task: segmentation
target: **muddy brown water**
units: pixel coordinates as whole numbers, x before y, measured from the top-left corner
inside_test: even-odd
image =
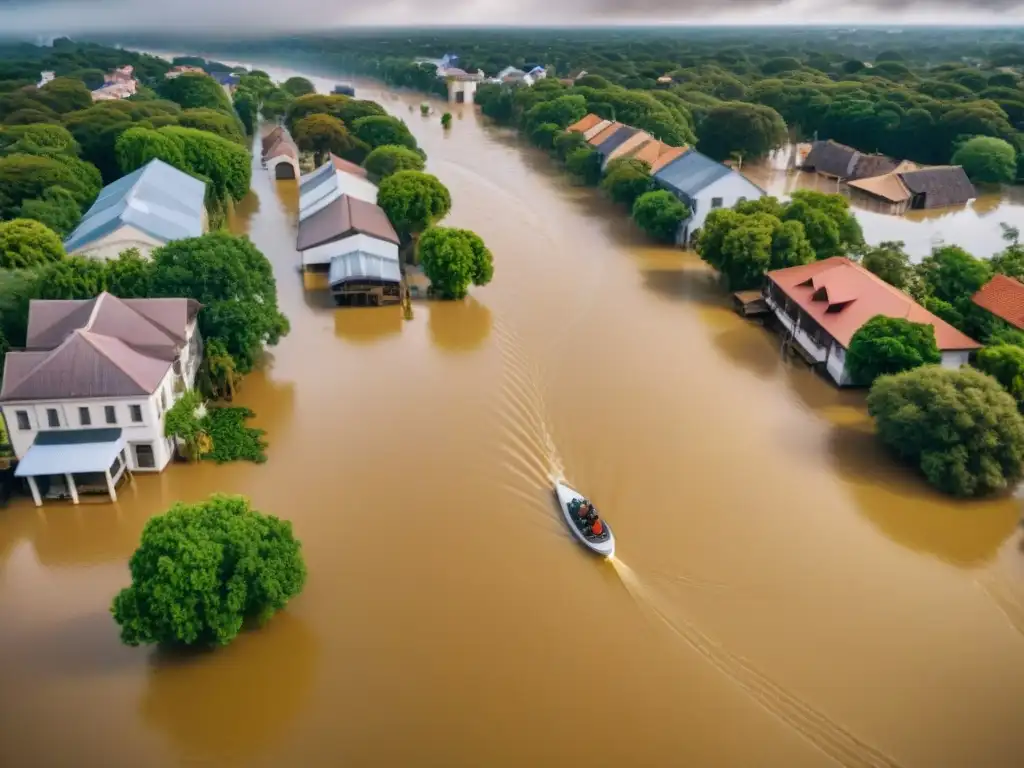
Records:
[[[1024,563],[1015,498],[966,503],[941,498],[888,456],[873,439],[860,392],[841,392],[779,356],[778,338],[734,315],[714,278],[693,257],[649,244],[593,192],[569,186],[547,159],[462,107],[449,132],[417,110],[423,98],[358,82],[359,91],[407,120],[455,200],[449,223],[478,230],[496,254],[495,282],[461,303],[417,303],[408,322],[397,308],[336,310],[302,284],[293,247],[296,189],[256,172],[253,192],[232,221],[272,259],[292,331],[241,391],[272,444],[266,465],[175,466],[159,476],[139,477],[116,504],[15,504],[0,512],[0,765],[11,766],[329,765],[334,766],[1019,766],[1024,695]],[[146,519],[177,500],[199,500],[214,491],[245,493],[261,509],[291,519],[304,547],[310,574],[307,590],[267,626],[218,651],[186,657],[121,646],[108,609]],[[572,543],[553,505],[549,476],[559,473],[592,497],[616,529],[619,561],[595,561]]]

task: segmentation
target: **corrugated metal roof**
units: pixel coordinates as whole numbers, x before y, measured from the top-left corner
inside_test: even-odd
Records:
[[[596,147],[599,154],[605,157],[609,156],[613,151],[629,140],[638,133],[639,130],[630,126],[622,125],[619,130],[602,142]]]
[[[328,278],[329,284],[333,287],[346,282],[370,279],[397,283],[401,282],[401,271],[397,260],[386,258],[360,250],[333,257],[330,262]]]
[[[300,188],[299,219],[304,220],[343,195],[354,197],[372,204],[376,203],[378,189],[374,184],[365,179],[343,171],[334,170],[318,178],[305,188]]]
[[[311,172],[302,176],[299,186],[300,190],[300,194],[305,192],[318,184],[326,178],[332,171],[332,163],[325,163]]]
[[[661,185],[691,198],[716,181],[725,176],[736,172],[724,165],[692,149],[654,173],[655,180]]]
[[[162,242],[202,235],[203,230],[205,191],[205,183],[196,179],[158,159],[154,159],[141,168],[104,188],[93,205],[64,244],[68,253],[76,251],[124,225],[130,225]]]
[[[115,458],[126,446],[120,428],[95,429],[42,431],[37,434],[32,445],[18,464],[14,474],[19,477],[31,477],[56,474],[102,472],[110,468]]]

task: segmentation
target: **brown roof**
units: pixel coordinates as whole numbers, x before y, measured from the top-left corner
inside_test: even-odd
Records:
[[[184,342],[187,325],[195,318],[200,306],[196,301],[182,299],[148,299],[120,300],[106,292],[93,299],[84,301],[34,301],[30,303],[26,350],[9,352],[6,357],[5,370],[0,400],[62,399],[76,397],[123,397],[152,394],[162,380]]]
[[[264,159],[268,160],[280,156],[286,156],[294,159],[298,159],[298,150],[294,142],[287,136],[279,136],[275,142],[264,152]]]
[[[285,130],[282,126],[276,126],[268,132],[262,137],[262,152],[265,156],[269,148],[273,146],[277,140],[288,133]]]
[[[976,190],[961,166],[937,166],[911,171],[900,172],[900,177],[914,196],[923,195],[921,206],[915,206],[929,209],[963,204],[976,197]]]
[[[605,159],[609,161],[619,157],[626,157],[631,155],[644,145],[652,142],[652,137],[647,133],[643,131],[638,131],[609,153]]]
[[[903,182],[898,174],[893,173],[864,179],[849,181],[849,186],[894,203],[905,202],[911,198],[912,194]]]
[[[997,274],[972,297],[974,303],[1019,329],[1024,330],[1024,285],[1014,279],[1004,275]]]
[[[618,131],[625,126],[621,123],[617,122],[612,122],[602,130],[595,134],[591,135],[588,139],[588,143],[596,147],[603,143]]]
[[[350,235],[360,233],[398,245],[400,241],[386,214],[376,205],[345,194],[299,223],[296,249],[302,251],[320,245],[341,239]]]
[[[590,113],[575,123],[569,126],[566,130],[569,132],[575,132],[584,133],[604,120],[600,116]]]
[[[650,165],[652,174],[656,172],[686,152],[688,148],[686,146],[680,147],[674,147],[657,140],[651,140],[641,146],[631,157],[646,162]]]
[[[768,279],[799,306],[804,313],[814,319],[837,343],[846,348],[855,332],[874,316],[880,315],[933,325],[937,345],[940,350],[968,350],[982,346],[919,305],[908,295],[885,282],[864,268],[844,257],[838,256],[808,264],[772,271],[767,274]]]
[[[337,156],[332,153],[330,156],[330,161],[336,170],[344,172],[366,179],[368,175],[366,170],[360,166]]]

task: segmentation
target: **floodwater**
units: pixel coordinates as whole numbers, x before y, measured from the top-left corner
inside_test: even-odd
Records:
[[[978,187],[979,196],[965,205],[939,209],[910,211],[901,216],[882,213],[883,206],[859,196],[851,199],[867,241],[872,244],[895,240],[904,242],[908,253],[916,261],[928,255],[935,246],[956,245],[979,257],[988,257],[1006,247],[1001,223],[1024,231],[1024,186],[996,187]],[[802,188],[831,193],[844,192],[835,180],[817,174],[787,169],[792,149],[788,147],[774,153],[764,161],[744,166],[743,173],[771,194],[782,197]]]
[[[496,255],[495,281],[462,303],[415,303],[411,321],[396,308],[335,310],[302,283],[293,246],[296,188],[255,173],[254,191],[233,220],[273,261],[292,330],[240,392],[271,440],[267,464],[181,467],[138,480],[113,504],[32,506],[20,501],[0,513],[0,760],[6,766],[679,766],[1015,766],[1024,748],[1024,563],[1015,498],[966,503],[940,497],[878,447],[858,392],[841,392],[780,357],[777,338],[735,315],[712,275],[691,256],[649,244],[592,191],[571,187],[547,159],[460,106],[449,133],[417,110],[422,97],[358,82],[359,92],[407,119],[455,201],[449,223],[478,230]],[[121,647],[108,610],[145,521],[176,500],[199,500],[215,490],[248,494],[257,508],[292,520],[310,568],[307,589],[265,627],[213,652],[187,656]],[[572,543],[553,505],[549,476],[560,473],[594,499],[616,530],[619,560],[597,561]]]

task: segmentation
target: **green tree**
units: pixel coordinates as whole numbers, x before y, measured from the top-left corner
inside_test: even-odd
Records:
[[[383,145],[371,151],[362,165],[371,177],[378,181],[401,171],[409,170],[422,171],[424,167],[424,161],[421,155],[415,151],[403,146],[391,145]]]
[[[168,645],[227,645],[237,636],[246,620],[267,621],[302,590],[307,574],[299,542],[294,537],[290,523],[255,511],[246,498],[216,495],[196,504],[175,503],[168,512],[148,520],[143,530],[140,545],[129,561],[132,582],[114,598],[111,608],[115,621],[120,625],[122,642],[132,646],[157,643]]]
[[[17,269],[37,266],[49,262],[63,259],[66,255],[60,238],[50,229],[38,221],[27,219],[16,219],[0,223],[0,269]]]
[[[248,151],[238,144],[206,131],[178,126],[168,126],[158,130],[163,134],[181,142],[188,170],[195,175],[208,179],[216,199],[225,200],[229,197],[236,201],[241,200],[249,190],[251,182],[252,162]]]
[[[899,373],[923,365],[940,363],[941,356],[937,346],[933,327],[928,324],[917,323],[901,318],[895,318],[879,315],[870,319],[854,333],[849,346],[846,359],[849,372],[857,384],[870,385],[878,376]]]
[[[815,260],[815,253],[804,233],[802,224],[797,221],[781,221],[778,217],[762,212],[747,214],[727,209],[717,209],[709,213],[697,240],[696,247],[698,254],[724,277],[731,290],[751,289],[760,286],[767,271],[809,263]]]
[[[806,234],[819,259],[845,254],[850,250],[863,244],[863,235],[860,225],[850,208],[849,202],[843,195],[822,193],[810,190],[800,190],[793,193],[790,202],[783,206],[780,216],[783,220],[794,220],[802,222]]]
[[[441,124],[444,129],[449,129],[451,125],[452,120],[452,116],[450,112],[444,112],[441,117]]]
[[[185,109],[178,119],[178,124],[182,126],[207,131],[244,146],[248,149],[248,142],[244,128],[238,115],[207,108]]]
[[[493,258],[480,237],[469,230],[453,228],[433,227],[424,232],[418,243],[418,256],[434,292],[446,299],[460,299],[466,296],[469,285],[486,285],[493,277]]]
[[[83,210],[96,198],[101,185],[101,180],[95,168],[74,158],[26,155],[10,155],[0,158],[0,218],[11,218],[17,213],[25,200],[41,199],[47,190],[54,187],[62,187],[72,194]]]
[[[259,96],[250,90],[242,88],[237,88],[233,95],[233,105],[238,116],[247,134],[252,135],[258,120],[259,104]]]
[[[650,189],[652,184],[649,164],[632,158],[618,158],[608,163],[601,186],[615,202],[626,205],[631,207],[639,197]]]
[[[905,244],[901,241],[884,241],[877,246],[870,248],[864,255],[861,263],[863,267],[891,285],[901,290],[905,290],[909,288],[913,280],[915,272],[909,256],[904,249]]]
[[[79,80],[67,77],[57,77],[38,90],[37,98],[40,103],[58,113],[62,114],[89,107],[93,102],[90,90]]]
[[[105,272],[105,290],[120,298],[149,298],[152,294],[153,263],[146,258],[134,247],[121,252],[116,259],[112,259],[104,262]]]
[[[688,207],[668,191],[661,190],[647,192],[638,197],[632,209],[633,219],[641,229],[657,240],[668,243],[674,242],[680,225],[690,214]]]
[[[558,126],[553,123],[541,123],[533,128],[530,134],[530,139],[533,144],[542,149],[547,150],[553,149],[555,140],[561,132]]]
[[[954,246],[943,246],[936,249],[918,265],[918,272],[922,279],[928,293],[951,304],[959,310],[964,311],[964,305],[992,276],[991,266],[985,261],[974,257],[961,248]]]
[[[1016,177],[1017,159],[1017,151],[1010,143],[999,138],[984,136],[977,136],[963,143],[952,156],[952,163],[963,167],[969,178],[976,183],[1012,183]]]
[[[159,159],[179,169],[188,171],[192,168],[186,161],[182,141],[176,137],[160,131],[141,127],[132,127],[121,133],[115,144],[115,151],[120,168],[126,175],[145,165],[154,159]]]
[[[81,209],[73,194],[62,187],[56,186],[47,189],[43,194],[42,198],[25,200],[21,206],[16,218],[31,219],[40,222],[62,237],[69,235],[79,223],[82,217]]]
[[[163,78],[157,87],[157,92],[161,98],[177,103],[184,109],[203,108],[231,112],[232,106],[223,87],[211,77],[203,73],[187,72],[173,78]]]
[[[302,119],[313,114],[327,114],[343,120],[342,116],[345,105],[349,102],[349,98],[345,96],[329,94],[310,94],[295,98],[287,105],[286,114],[286,123],[290,130]]]
[[[582,148],[589,146],[586,139],[582,133],[565,131],[560,133],[554,140],[554,147],[556,155],[565,162],[570,154]]]
[[[398,172],[380,181],[377,203],[385,212],[398,233],[403,237],[415,237],[440,220],[451,210],[451,199],[449,191],[434,175],[412,170]]]
[[[787,139],[786,125],[781,116],[772,108],[761,105],[738,102],[726,102],[711,109],[698,127],[698,149],[714,159],[722,160],[738,155],[745,159],[755,159],[763,156],[773,149],[785,143]]]
[[[153,252],[152,295],[158,297],[183,297],[198,300],[205,307],[199,316],[200,331],[206,340],[219,339],[235,361],[240,374],[250,372],[261,355],[264,345],[275,345],[289,330],[288,320],[278,309],[276,283],[269,260],[245,237],[237,237],[224,232],[216,232],[197,237],[173,241]]]
[[[587,146],[571,151],[566,158],[566,167],[570,174],[580,182],[589,186],[596,186],[601,180],[601,163],[602,159],[599,153],[591,147]]]
[[[1018,345],[1003,343],[985,347],[978,352],[975,362],[977,368],[995,378],[1016,401],[1019,409],[1024,407],[1024,348]]]
[[[174,404],[166,411],[164,419],[164,437],[173,438],[184,443],[186,457],[192,460],[199,460],[201,453],[201,445],[207,434],[203,425],[204,405],[203,398],[199,391],[193,389],[182,394]]]
[[[0,127],[0,155],[15,154],[45,155],[64,154],[74,156],[78,155],[78,145],[71,133],[65,128],[59,125],[34,123],[34,124]]]
[[[342,157],[351,152],[355,144],[344,124],[338,119],[327,114],[311,114],[297,122],[293,130],[293,137],[299,149],[313,153],[316,165],[321,165],[331,152]]]
[[[288,92],[278,88],[275,88],[263,96],[260,109],[260,113],[265,120],[274,121],[284,115],[289,114],[293,104],[297,100],[293,97]]]
[[[71,256],[64,259],[47,263],[40,267],[38,271],[39,278],[35,288],[34,298],[45,300],[81,300],[93,298],[106,288],[106,267],[104,262],[79,256]]]
[[[990,376],[969,368],[951,370],[936,366],[925,366],[910,371],[877,379],[867,397],[868,411],[874,418],[880,439],[902,458],[918,466],[929,482],[938,489],[957,496],[979,496],[1010,487],[1020,479],[1024,462],[1024,421],[1013,398]]]
[[[364,117],[375,116],[382,116],[387,114],[383,107],[375,102],[367,100],[361,100],[348,98],[337,105],[334,109],[333,113],[347,125],[353,125],[355,121]]]
[[[358,119],[352,124],[353,134],[372,149],[386,145],[399,145],[413,149],[417,149],[417,142],[404,122],[396,118],[388,116],[371,116]]]
[[[558,129],[562,130],[583,118],[587,113],[587,99],[581,95],[564,95],[551,100],[539,103],[530,108],[525,117],[525,125],[534,126],[546,123],[554,124]]]
[[[297,75],[286,80],[281,87],[293,96],[298,97],[310,94],[314,94],[316,90],[312,82],[305,78]]]

